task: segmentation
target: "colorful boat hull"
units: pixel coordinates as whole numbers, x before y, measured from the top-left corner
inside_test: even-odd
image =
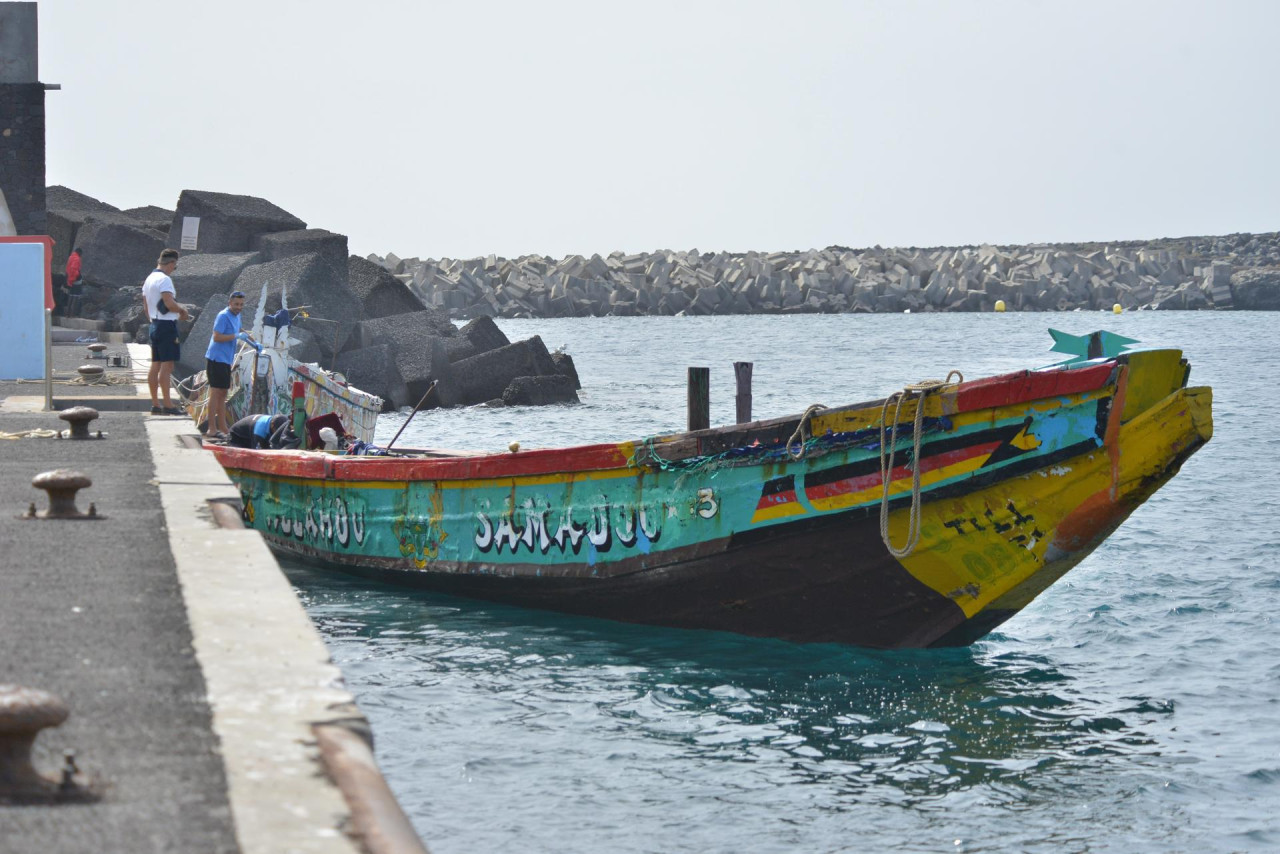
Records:
[[[899,436],[887,500],[887,542],[897,547],[907,541],[912,513],[918,515],[919,539],[908,555],[894,558],[881,531],[883,402],[820,411],[814,415],[655,438],[644,442],[478,456],[345,457],[330,454],[213,449],[241,491],[245,518],[278,551],[372,578],[535,607],[633,622],[878,647],[921,647],[969,643],[1009,618],[1089,553],[1212,435],[1211,391],[1185,388],[1188,367],[1177,350],[1155,350],[945,387],[925,398],[920,423],[919,490],[912,494],[915,398],[898,410]],[[813,438],[799,445],[791,442],[802,425]]]

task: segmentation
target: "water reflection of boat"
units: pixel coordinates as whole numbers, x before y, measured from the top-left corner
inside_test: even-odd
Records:
[[[975,381],[931,384],[883,401],[808,411],[802,415],[624,443],[494,454],[417,451],[379,458],[215,448],[218,458],[241,489],[246,519],[278,550],[365,576],[530,606],[651,624],[887,648],[969,644],[1014,614],[1089,553],[1212,436],[1211,389],[1185,387],[1189,367],[1177,349],[1118,352],[1123,347],[1099,333],[1089,339],[1094,351],[1062,364]]]

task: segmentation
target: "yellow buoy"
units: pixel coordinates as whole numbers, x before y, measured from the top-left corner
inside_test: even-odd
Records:
[[[1006,303],[1002,300],[997,300],[994,305],[994,310],[997,312],[1004,312],[1006,309]]]
[[[519,452],[520,447],[520,443],[517,441],[510,443],[508,447],[509,451],[513,453]]]
[[[1114,314],[1121,314],[1123,310],[1121,304],[1117,303],[1113,305],[1112,310]]]

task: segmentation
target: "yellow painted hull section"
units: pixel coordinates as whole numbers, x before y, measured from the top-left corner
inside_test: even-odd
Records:
[[[1058,464],[1024,474],[962,496],[922,504],[919,545],[901,563],[913,577],[958,605],[969,619],[989,608],[1018,610],[1081,559],[1162,484],[1172,477],[1183,459],[1212,436],[1210,388],[1179,389],[1118,428],[1103,447]],[[907,540],[909,508],[890,513],[889,526],[892,542]]]

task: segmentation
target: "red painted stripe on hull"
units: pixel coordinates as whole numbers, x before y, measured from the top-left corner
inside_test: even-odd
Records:
[[[531,476],[566,472],[605,471],[627,467],[628,458],[617,446],[612,444],[563,449],[530,450],[514,453],[442,458],[355,457],[327,456],[280,451],[267,452],[214,446],[214,451],[223,467],[288,477],[311,479],[331,478],[352,481],[430,481]]]
[[[1108,384],[1116,367],[1114,361],[1103,364],[1069,370],[1023,371],[961,384],[956,393],[957,413],[1019,404],[1041,399],[1093,391]]]
[[[812,501],[818,501],[865,490],[883,484],[880,472],[877,471],[869,474],[837,481],[813,487],[806,487],[806,496]],[[990,455],[1003,442],[991,442],[923,458],[921,469],[922,474],[977,457]],[[896,466],[891,472],[891,482],[911,478],[913,472],[906,466]],[[897,458],[905,456],[900,453]]]

